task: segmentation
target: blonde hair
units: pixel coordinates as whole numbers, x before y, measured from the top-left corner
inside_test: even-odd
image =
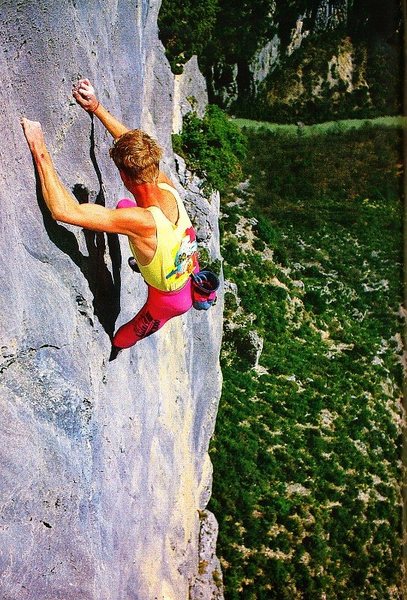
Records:
[[[110,155],[118,169],[123,172],[137,184],[146,183],[152,183],[156,182],[159,172],[159,162],[163,154],[162,150],[155,140],[144,132],[138,129],[134,129],[127,132],[116,139],[110,151]]]

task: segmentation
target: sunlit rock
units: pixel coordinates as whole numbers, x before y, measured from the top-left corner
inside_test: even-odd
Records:
[[[34,168],[18,118],[23,115],[42,122],[49,147],[62,182],[81,199],[112,207],[127,193],[108,154],[111,139],[99,123],[75,105],[70,89],[81,75],[91,79],[102,103],[130,127],[141,127],[158,138],[165,149],[164,171],[172,177],[177,176],[171,146],[173,77],[157,34],[158,2],[108,1],[97,4],[82,2],[16,2],[2,1],[0,91],[3,142],[0,149],[2,214],[1,259],[2,275],[1,318],[0,533],[0,597],[9,600],[154,600],[186,600],[199,572],[200,510],[204,510],[210,494],[211,478],[207,452],[215,421],[222,379],[218,362],[222,325],[222,301],[208,313],[191,312],[167,324],[163,329],[109,363],[110,334],[137,312],[146,299],[146,285],[127,266],[129,251],[126,238],[89,232],[53,222],[36,191]],[[206,222],[215,226],[204,234],[213,254],[218,253],[217,204],[199,195],[199,205],[207,210]],[[194,192],[187,189],[189,209],[194,220]]]

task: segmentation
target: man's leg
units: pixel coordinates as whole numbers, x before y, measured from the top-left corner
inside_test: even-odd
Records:
[[[162,292],[149,286],[147,302],[133,319],[118,329],[113,339],[113,346],[120,349],[129,348],[142,339],[146,338],[160,329],[169,320],[174,317],[182,315],[192,307],[191,284],[190,278],[187,283],[182,289],[175,292]]]

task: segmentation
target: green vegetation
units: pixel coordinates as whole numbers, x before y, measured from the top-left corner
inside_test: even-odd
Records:
[[[220,589],[224,586],[223,585],[221,574],[218,570],[215,569],[212,574],[212,577],[214,582],[216,586]]]
[[[163,0],[159,16],[160,37],[166,49],[167,56],[175,73],[182,71],[182,65],[194,54],[198,54],[201,66],[206,70],[210,70],[211,66],[220,61],[229,65],[252,56],[261,43],[266,42],[276,29],[273,20],[274,0],[258,0],[254,4],[243,0],[187,0],[181,4],[172,0]]]
[[[195,54],[201,54],[211,37],[215,23],[218,10],[218,0],[185,0],[181,3],[170,0],[163,0],[161,6],[158,22],[160,37],[166,49],[166,54],[174,73],[182,73],[183,65]]]
[[[284,59],[262,83],[258,90],[255,103],[251,102],[247,105],[239,104],[235,113],[264,120],[285,123],[301,121],[309,123],[321,122],[332,119],[342,119],[351,115],[355,118],[371,118],[387,114],[396,115],[401,112],[401,71],[400,48],[395,44],[389,44],[379,41],[374,43],[363,40],[356,41],[347,34],[343,27],[339,27],[335,32],[326,31],[307,37],[302,43],[300,48]]]
[[[231,109],[236,115],[294,125],[281,126],[248,123],[248,153],[240,128],[248,122],[229,120],[212,105],[202,121],[193,112],[185,118],[183,134],[174,137],[174,149],[185,158],[188,167],[206,180],[205,190],[217,188],[222,192],[222,248],[226,280],[224,341],[222,355],[224,387],[211,454],[215,469],[211,508],[220,522],[218,553],[222,561],[226,600],[397,600],[400,596],[401,554],[400,526],[401,386],[399,306],[401,302],[401,197],[400,119],[371,119],[380,115],[400,114],[400,2],[393,0],[385,8],[376,0],[351,0],[346,18],[328,32],[322,31],[303,40],[300,50],[283,59],[255,93],[250,67],[255,52],[277,33],[285,49],[298,15],[307,13],[304,29],[316,30],[319,0],[264,0],[254,3],[226,0],[191,0],[177,7],[172,0],[163,0],[159,28],[174,72],[180,72],[185,61],[195,52],[208,80],[212,100],[221,104],[225,90],[238,95]],[[231,193],[233,184],[248,180]],[[339,69],[339,49],[345,76]],[[321,123],[310,128],[302,123]]]
[[[285,47],[289,43],[293,28],[299,15],[305,15],[305,27],[309,30],[315,30],[321,1],[317,0],[260,0],[252,4],[244,0],[186,0],[181,4],[172,0],[162,0],[158,23],[161,38],[166,48],[167,55],[176,72],[194,54],[201,55],[203,66],[210,67],[217,63],[232,64],[244,61],[249,62],[256,51],[277,33]],[[376,0],[354,0],[347,5],[347,16],[343,15],[336,24],[335,31],[340,29],[342,34],[349,35],[354,39],[375,47],[380,54],[378,48],[385,42],[393,42],[401,22],[401,12],[400,3],[396,0],[389,2],[384,12],[382,5]]]
[[[351,129],[359,129],[363,127],[372,127],[407,128],[407,117],[400,116],[378,117],[370,120],[356,119],[347,119],[335,121],[330,121],[313,125],[306,126],[290,124],[277,124],[266,121],[258,121],[240,118],[234,118],[233,121],[240,129],[246,128],[250,130],[255,130],[262,129],[279,133],[291,134],[297,136],[319,135],[323,133],[331,132],[345,131]]]
[[[251,3],[244,0],[187,0],[183,3],[177,3],[172,0],[163,0],[159,17],[160,36],[164,44],[168,58],[175,73],[182,72],[183,65],[193,54],[197,54],[200,66],[207,79],[212,103],[229,106],[230,111],[239,116],[284,123],[300,121],[311,123],[347,117],[371,118],[385,114],[399,114],[401,106],[401,81],[402,31],[401,4],[399,0],[388,0],[385,11],[378,0],[356,0],[330,3],[337,10],[335,18],[325,23],[321,9],[321,0],[259,0]],[[281,42],[279,58],[268,76],[258,88],[253,79],[253,62],[257,54],[276,34]],[[303,16],[303,31],[312,32],[303,38],[299,48],[292,53],[286,52],[299,16]]]
[[[182,134],[173,135],[173,145],[174,151],[181,155],[185,160],[188,168],[204,180],[204,188],[207,193],[217,188],[222,194],[242,178],[241,164],[246,152],[246,139],[236,125],[228,119],[225,113],[215,105],[208,105],[203,119],[199,118],[195,112],[190,112],[184,117]]]
[[[400,598],[401,549],[400,544],[400,502],[401,368],[399,362],[401,342],[398,312],[401,301],[401,270],[400,131],[394,128],[366,126],[349,130],[339,126],[318,135],[287,134],[278,130],[247,131],[249,148],[244,174],[251,181],[223,199],[222,212],[224,272],[229,283],[225,297],[225,330],[222,357],[224,387],[211,454],[214,465],[214,487],[210,507],[221,524],[217,551],[222,560],[226,600],[323,600],[387,600]],[[253,330],[265,341],[260,362],[257,366]]]

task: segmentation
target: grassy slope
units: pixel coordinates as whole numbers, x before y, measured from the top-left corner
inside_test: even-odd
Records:
[[[247,175],[251,176],[250,186],[223,201],[223,252],[226,279],[237,284],[237,294],[226,293],[226,322],[223,355],[224,390],[211,452],[215,475],[211,507],[220,521],[219,552],[222,558],[226,587],[226,599],[386,600],[399,597],[400,555],[400,434],[401,430],[398,308],[401,302],[401,209],[399,197],[398,130],[365,128],[345,134],[343,126],[327,133],[319,126],[320,135],[310,139],[300,131],[296,138],[276,130],[251,135]],[[259,367],[254,370],[250,336],[253,329],[265,340]]]
[[[393,127],[397,128],[407,126],[407,117],[380,117],[368,120],[362,119],[352,119],[333,121],[329,121],[322,123],[313,125],[309,125],[301,127],[303,135],[319,135],[328,132],[333,128],[339,131],[345,131],[351,129],[357,129],[368,126],[377,127]],[[275,124],[264,121],[257,121],[246,119],[237,118],[232,120],[241,128],[245,127],[253,130],[264,129],[278,133],[285,133],[294,135],[298,135],[299,125],[289,124],[285,125]]]

